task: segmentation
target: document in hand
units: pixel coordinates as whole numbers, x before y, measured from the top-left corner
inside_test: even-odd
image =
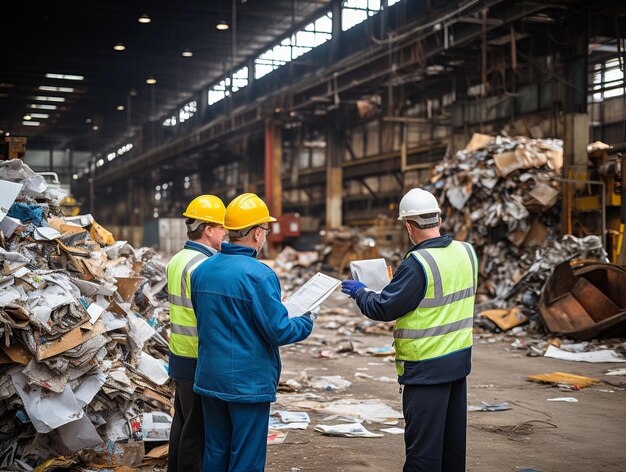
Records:
[[[375,259],[355,261],[350,263],[350,268],[353,279],[363,282],[369,290],[380,293],[385,286],[390,282],[390,275],[385,261],[382,257]]]
[[[341,284],[340,280],[334,278],[318,272],[310,279],[296,292],[288,299],[284,303],[290,317],[298,316],[312,310],[317,307]]]

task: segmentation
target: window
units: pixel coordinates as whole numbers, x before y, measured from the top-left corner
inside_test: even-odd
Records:
[[[620,67],[620,63],[619,58],[615,58],[603,63],[594,65],[593,96],[593,100],[598,102],[613,97],[624,95],[624,81],[625,79],[624,72]]]
[[[182,107],[179,111],[179,122],[182,123],[194,116],[197,111],[197,101],[193,100]]]
[[[332,13],[329,12],[309,24],[289,37],[284,39],[278,44],[269,49],[257,57],[255,61],[255,78],[260,78],[291,61],[305,54],[320,45],[331,39],[332,35]]]
[[[165,127],[171,127],[176,126],[177,122],[177,118],[176,115],[174,115],[164,120],[162,125]]]
[[[218,102],[230,94],[230,77],[227,77],[219,82],[209,89],[208,94],[208,106]],[[232,91],[235,92],[248,85],[248,67],[244,67],[234,72],[233,77],[233,82]]]
[[[342,30],[345,31],[361,23],[369,18],[380,12],[381,8],[381,0],[345,0],[343,4],[342,15]]]

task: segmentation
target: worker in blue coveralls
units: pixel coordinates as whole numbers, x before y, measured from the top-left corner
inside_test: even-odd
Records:
[[[194,391],[201,395],[205,426],[205,444],[203,466],[205,472],[251,472],[264,471],[270,404],[275,401],[281,366],[279,346],[301,341],[309,336],[312,330],[315,316],[309,313],[290,318],[285,307],[281,302],[281,290],[278,278],[269,267],[257,260],[257,256],[265,243],[270,223],[277,220],[270,216],[266,205],[258,196],[248,193],[237,197],[227,206],[224,225],[229,231],[230,243],[222,243],[221,252],[202,263],[192,274],[192,301],[198,320],[199,343],[198,362],[195,375]]]
[[[194,270],[207,258],[211,257],[219,251],[226,232],[224,228],[225,206],[219,197],[212,195],[201,195],[190,202],[184,213],[188,239],[181,251],[172,257],[167,267],[167,273],[170,325],[171,331],[169,339],[169,374],[175,381],[176,388],[174,406],[175,411],[169,439],[168,472],[195,472],[201,470],[201,464],[204,453],[204,445],[200,439],[204,434],[201,397],[192,390],[198,354],[198,336],[196,316],[191,303],[190,278]]]
[[[431,193],[419,188],[413,188],[403,197],[399,206],[399,220],[403,222],[413,246],[404,259],[391,281],[379,294],[368,290],[363,283],[353,280],[342,281],[342,291],[354,299],[364,315],[371,319],[381,321],[395,321],[394,338],[398,379],[403,391],[403,412],[406,424],[405,431],[406,459],[403,472],[461,472],[465,470],[466,451],[467,397],[466,376],[470,373],[474,303],[477,280],[477,259],[473,247],[469,243],[455,241],[449,235],[440,235],[441,213],[437,200]]]

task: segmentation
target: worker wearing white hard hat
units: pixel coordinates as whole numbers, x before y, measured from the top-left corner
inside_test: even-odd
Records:
[[[408,252],[388,285],[379,294],[369,290],[361,281],[347,280],[342,283],[342,291],[354,299],[364,315],[377,321],[395,321],[394,340],[398,380],[403,390],[403,411],[406,424],[405,431],[406,457],[404,471],[418,472],[443,471],[465,471],[467,377],[471,369],[472,325],[478,263],[474,249],[469,243],[456,241],[449,235],[440,235],[441,210],[435,196],[422,188],[413,188],[406,193],[400,202],[398,220],[403,222],[413,246]]]

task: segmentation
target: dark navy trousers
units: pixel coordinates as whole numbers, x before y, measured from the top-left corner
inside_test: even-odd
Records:
[[[204,426],[201,397],[193,391],[193,380],[177,380],[174,407],[175,411],[170,434],[168,461],[168,472],[199,472],[202,466],[204,443],[203,439],[204,433]]]
[[[204,415],[205,437],[203,472],[263,472],[265,468],[270,403],[239,403],[223,401],[213,397],[202,396],[202,406]]]
[[[402,472],[464,472],[466,455],[467,401],[467,383],[465,378],[451,382],[431,385],[405,385],[403,391],[403,411],[405,419],[405,431],[406,461]]]

